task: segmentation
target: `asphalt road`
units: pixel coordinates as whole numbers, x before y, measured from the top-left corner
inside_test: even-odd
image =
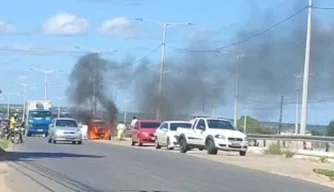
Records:
[[[214,162],[178,153],[170,153],[161,151],[137,149],[140,147],[134,147],[118,146],[100,143],[90,142],[86,142],[82,145],[62,144],[48,144],[45,138],[26,138],[24,144],[17,146],[16,151],[9,155],[13,161],[9,164],[14,170],[6,180],[13,192],[29,191],[42,192],[70,192],[74,191],[89,192],[143,192],[147,191],[164,192],[267,192],[293,192],[297,191],[310,192],[333,192],[333,189],[324,187],[298,180],[266,173]]]

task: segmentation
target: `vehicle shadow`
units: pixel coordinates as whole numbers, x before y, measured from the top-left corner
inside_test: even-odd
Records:
[[[44,158],[102,158],[105,156],[90,155],[78,154],[72,153],[46,152],[21,152],[9,151],[4,153],[5,157],[6,158],[1,158],[0,161],[24,161],[29,159]]]

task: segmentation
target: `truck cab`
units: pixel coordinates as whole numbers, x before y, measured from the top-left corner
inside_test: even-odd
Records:
[[[52,120],[51,103],[50,106],[44,104],[46,103],[44,102],[28,101],[26,105],[27,107],[26,112],[25,127],[26,125],[27,136],[29,137],[33,135],[39,135],[48,136],[49,125],[51,124]],[[49,104],[48,101],[46,104]]]
[[[245,156],[248,148],[248,143],[247,136],[232,125],[230,121],[225,119],[212,117],[196,117],[189,122],[193,125],[189,128],[178,128],[177,130],[179,137],[180,152],[185,153],[193,148],[203,149],[207,150],[208,154],[216,155],[218,150],[227,151],[232,151],[239,152],[240,156]]]

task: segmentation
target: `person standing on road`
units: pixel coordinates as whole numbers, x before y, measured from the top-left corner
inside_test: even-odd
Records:
[[[131,120],[130,129],[134,127],[137,121],[136,115],[135,117],[134,115],[132,122]]]
[[[122,141],[124,137],[124,133],[126,129],[126,127],[123,121],[120,121],[117,126],[116,128],[117,132],[117,137],[119,141]]]

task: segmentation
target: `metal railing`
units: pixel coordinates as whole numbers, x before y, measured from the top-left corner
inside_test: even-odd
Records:
[[[272,140],[291,141],[298,141],[313,142],[332,143],[334,143],[334,137],[320,136],[313,136],[295,135],[273,135],[255,134],[247,134],[248,138],[254,140]]]
[[[298,142],[298,141],[303,143],[303,149],[307,149],[307,143],[317,144],[321,144],[326,152],[329,152],[331,147],[332,149],[334,145],[334,137],[320,136],[297,135],[274,135],[254,134],[247,134],[248,138],[250,141],[250,143],[254,143],[256,147],[258,145],[256,141],[263,140],[263,144],[264,148],[266,145],[266,141],[282,141],[283,147],[285,147],[286,142]],[[310,149],[313,150],[313,149],[314,148]]]

